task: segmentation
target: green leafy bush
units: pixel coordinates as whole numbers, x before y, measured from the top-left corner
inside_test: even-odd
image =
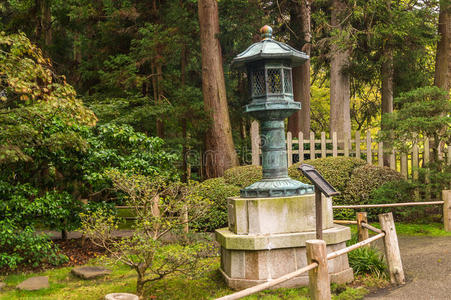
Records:
[[[73,230],[79,227],[80,221],[78,214],[84,210],[83,205],[80,201],[74,200],[72,196],[66,192],[50,191],[39,197],[38,190],[29,184],[25,184],[11,185],[0,180],[0,198],[4,200],[0,202],[0,219],[7,219],[14,224],[14,226],[20,229],[24,228],[37,226],[51,229],[62,230]]]
[[[195,220],[189,225],[194,229],[200,231],[207,231],[211,232],[222,227],[227,227],[228,218],[227,205],[227,197],[238,196],[240,193],[240,187],[226,183],[223,177],[218,178],[208,179],[198,185],[195,189],[196,194],[210,201],[210,207],[206,214]]]
[[[345,200],[347,204],[363,204],[374,203],[375,199],[374,198],[373,191],[382,186],[384,183],[400,181],[404,180],[403,176],[398,172],[387,167],[382,167],[371,165],[364,165],[354,170],[345,190]]]
[[[307,160],[303,162],[305,163],[314,166],[317,171],[333,186],[339,191],[343,193],[350,178],[353,170],[358,167],[365,165],[366,163],[365,161],[360,159],[348,157],[327,157],[313,160]],[[292,178],[300,181],[305,183],[312,184],[302,173],[299,169],[300,163],[296,163],[289,167],[289,174]]]
[[[6,268],[12,270],[21,264],[25,264],[34,267],[36,267],[44,263],[55,265],[58,265],[67,261],[67,257],[58,253],[58,248],[46,235],[36,234],[34,228],[30,226],[23,228],[18,228],[11,220],[0,220],[0,269]]]
[[[240,166],[231,168],[225,171],[224,175],[224,179],[226,183],[238,186],[244,188],[262,179],[262,166],[247,165],[245,166]]]

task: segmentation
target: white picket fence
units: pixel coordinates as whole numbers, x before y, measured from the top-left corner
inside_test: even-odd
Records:
[[[342,140],[337,138],[336,132],[332,133],[332,138],[326,138],[326,133],[321,131],[321,136],[318,140],[313,132],[306,138],[302,132],[294,136],[290,131],[286,137],[288,166],[293,165],[293,156],[297,154],[300,162],[304,161],[306,156],[312,158],[323,158],[329,156],[337,157],[338,156],[353,157],[365,159],[368,163],[383,166],[384,147],[382,142],[376,142],[368,130],[364,135],[360,131],[356,131],[354,138]],[[425,138],[421,146],[414,144],[409,153],[400,153],[393,150],[390,154],[389,164],[390,168],[398,171],[407,178],[416,178],[418,174],[417,170],[419,166],[430,161],[431,152],[429,139]],[[261,164],[260,154],[261,156],[259,129],[258,122],[254,121],[251,126],[252,164],[257,165]],[[444,159],[451,165],[451,147],[445,145],[445,151],[439,154],[440,159]],[[304,144],[310,144],[309,150],[304,150]],[[315,146],[320,144],[320,148]]]

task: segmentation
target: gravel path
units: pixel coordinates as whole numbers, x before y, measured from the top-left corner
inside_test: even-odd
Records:
[[[365,299],[404,299],[415,300],[430,299],[434,300],[443,299],[451,299],[451,237],[400,236],[399,241],[402,259],[407,279],[406,285],[396,288],[391,288],[379,291],[375,294],[368,295]]]

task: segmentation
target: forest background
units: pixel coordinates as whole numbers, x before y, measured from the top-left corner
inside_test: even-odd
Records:
[[[258,29],[265,24],[273,26],[275,38],[311,55],[310,62],[293,71],[295,100],[302,102],[303,110],[289,119],[289,130],[293,132],[306,132],[337,131],[339,139],[355,130],[365,130],[380,127],[381,114],[394,111],[393,99],[402,93],[422,87],[435,85],[447,91],[449,87],[449,74],[451,51],[449,1],[376,1],[247,0],[198,1],[194,0],[113,1],[109,0],[86,1],[82,0],[30,0],[26,1],[8,0],[0,4],[0,30],[9,33],[23,32],[34,43],[38,45],[52,62],[52,70],[57,74],[62,74],[75,89],[78,96],[97,116],[97,124],[128,124],[137,131],[164,139],[168,150],[178,154],[184,177],[203,178],[221,176],[226,168],[249,161],[249,117],[244,114],[242,108],[249,100],[245,75],[229,68],[231,60],[253,42],[260,40]],[[225,85],[218,84],[221,94],[226,95],[225,111],[208,102],[222,101],[203,97],[202,81],[219,81],[225,76]],[[223,73],[202,71],[202,58],[209,51],[222,61]],[[206,160],[201,168],[200,156],[207,151],[217,151],[219,156],[228,158],[226,163],[210,163]],[[231,127],[230,132],[221,133],[214,126]],[[216,49],[212,40],[219,38],[220,48]],[[188,165],[194,166],[194,174],[189,174]],[[219,19],[219,28],[215,28],[214,19]],[[218,126],[217,115],[231,116],[222,116]],[[213,35],[208,36],[209,28]]]

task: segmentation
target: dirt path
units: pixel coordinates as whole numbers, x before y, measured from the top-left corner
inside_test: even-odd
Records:
[[[407,279],[406,285],[398,288],[392,288],[385,290],[379,291],[375,294],[368,295],[365,299],[407,299],[411,300],[434,299],[451,299],[451,237],[400,236],[399,241],[402,259]]]

